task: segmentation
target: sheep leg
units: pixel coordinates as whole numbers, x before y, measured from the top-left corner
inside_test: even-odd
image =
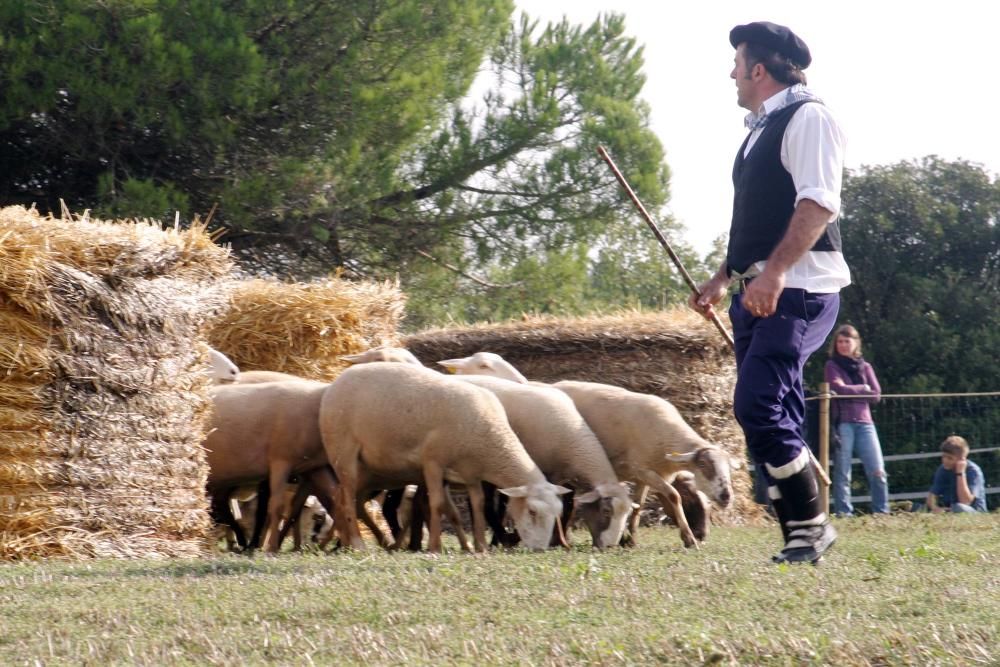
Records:
[[[339,534],[342,545],[359,550],[365,549],[357,524],[358,519],[357,508],[358,464],[355,459],[348,462],[341,462],[334,471],[338,480],[338,492],[336,501],[335,528]]]
[[[245,550],[247,546],[247,540],[244,532],[230,509],[229,500],[231,493],[230,489],[220,490],[210,491],[210,515],[216,523],[227,527],[226,538],[228,550],[233,551],[233,546],[229,531],[231,531],[240,550]]]
[[[433,553],[440,553],[442,548],[442,531],[441,518],[444,507],[444,485],[443,472],[437,463],[429,462],[424,465],[424,477],[428,495],[429,512],[427,518],[429,531],[428,550]]]
[[[622,541],[622,545],[632,547],[637,546],[637,536],[640,519],[640,514],[648,496],[649,486],[641,482],[637,484],[637,490],[636,503],[638,506],[632,513],[629,518],[628,525],[628,536],[623,536]]]
[[[357,510],[359,518],[366,527],[372,532],[380,546],[388,550],[392,547],[394,541],[389,539],[381,528],[374,520],[371,515],[368,508],[367,503],[359,498]]]
[[[328,465],[304,473],[304,478],[308,481],[310,488],[330,517],[336,517],[334,498],[337,492],[337,482],[332,469]],[[318,545],[320,549],[324,549],[334,537],[334,531],[330,531],[321,541]]]
[[[253,531],[250,539],[247,545],[247,549],[257,549],[261,547],[263,543],[264,531],[266,527],[267,517],[267,509],[270,497],[270,487],[268,478],[264,478],[259,482],[257,492],[257,502],[254,517]]]
[[[311,485],[303,478],[298,485],[288,508],[288,514],[280,531],[278,538],[279,548],[287,536],[289,530],[293,530],[293,536],[294,544],[293,551],[301,551],[301,532],[298,528],[303,508],[308,497],[312,493]]]
[[[292,468],[291,461],[272,461],[269,469],[270,497],[267,503],[267,513],[266,530],[264,538],[264,550],[268,553],[276,553],[280,547],[279,535],[285,507],[285,491]]]
[[[697,548],[697,541],[688,524],[681,502],[680,496],[676,489],[652,471],[645,471],[641,476],[641,481],[647,484],[660,495],[667,512],[675,517],[684,545],[688,548],[693,547]]]
[[[485,528],[486,528],[485,509],[485,496],[482,483],[474,482],[467,485],[467,492],[472,518],[472,524],[474,548],[476,552],[481,553],[486,551]]]
[[[467,552],[471,552],[461,518],[455,505],[448,486],[444,486],[444,508],[447,517],[453,526],[462,551]]]
[[[405,489],[385,490],[382,502],[380,503],[383,517],[390,529],[394,541],[398,543],[402,530],[402,526],[400,525],[398,513],[405,494]]]
[[[565,548],[569,548],[568,538],[574,507],[573,498],[576,492],[573,491],[560,497],[563,506],[563,510],[561,516],[557,518],[557,521],[553,528],[553,532],[550,541],[550,547],[561,546]]]
[[[416,486],[414,494],[410,500],[409,519],[406,525],[406,529],[409,534],[407,540],[407,549],[412,552],[419,552],[422,546],[423,538],[423,532],[429,512],[429,502],[426,487],[421,484]]]
[[[484,516],[487,524],[492,529],[492,538],[489,546],[515,547],[519,542],[521,538],[516,531],[509,532],[504,525],[507,503],[507,495],[497,493],[497,487],[484,481],[482,485],[485,496]]]

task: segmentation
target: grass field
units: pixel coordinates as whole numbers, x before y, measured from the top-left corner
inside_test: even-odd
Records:
[[[773,566],[767,558],[777,547],[777,528],[716,528],[700,551],[683,551],[675,529],[642,529],[640,548],[596,553],[584,545],[585,535],[577,531],[574,551],[514,552],[471,556],[449,551],[439,557],[378,552],[216,558],[193,561],[0,564],[0,664],[399,664],[616,665],[620,664],[803,665],[1000,665],[1000,514],[974,516],[912,515],[839,521],[840,541],[821,566]]]

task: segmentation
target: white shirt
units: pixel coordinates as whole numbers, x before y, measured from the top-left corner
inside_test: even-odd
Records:
[[[831,212],[830,224],[838,218],[841,206],[840,194],[842,183],[846,137],[825,105],[814,103],[805,103],[796,110],[786,128],[781,144],[780,157],[782,164],[791,176],[796,192],[795,206],[803,199],[809,199]],[[834,293],[851,283],[850,272],[841,251],[809,251],[785,272],[785,286],[818,293]],[[785,89],[765,100],[760,113],[770,113],[786,106],[787,93],[801,91],[805,86],[798,85]],[[749,154],[764,128],[758,128],[751,133],[744,152],[744,157]],[[746,274],[755,275],[763,271],[767,261],[759,261]]]

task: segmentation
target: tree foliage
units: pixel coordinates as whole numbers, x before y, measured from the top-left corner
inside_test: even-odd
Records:
[[[431,289],[422,302],[437,300],[434,285],[465,296],[464,316],[547,309],[571,311],[588,303],[624,301],[653,305],[680,298],[625,197],[595,151],[604,144],[651,211],[668,200],[668,174],[661,145],[648,126],[648,109],[639,96],[644,83],[642,49],[624,31],[622,16],[605,15],[586,28],[564,21],[542,27],[524,15],[513,20],[510,0],[374,0],[364,3],[305,0],[222,2],[211,0],[115,0],[99,3],[56,0],[46,3],[8,3],[0,7],[3,36],[0,40],[0,198],[59,211],[58,200],[105,215],[147,216],[172,220],[175,209],[185,218],[212,210],[236,251],[247,253],[279,247],[297,258],[279,273],[325,272],[336,267],[355,277],[400,274],[410,287]],[[676,227],[670,219],[661,222],[669,235]],[[689,248],[678,247],[695,264]]]
[[[1000,182],[977,164],[929,157],[917,162],[903,162],[848,174],[843,189],[844,212],[842,226],[846,256],[852,272],[853,284],[842,292],[841,320],[855,324],[863,337],[866,357],[874,362],[886,393],[998,391],[996,361],[1000,356],[1000,226]],[[820,360],[815,360],[813,377],[822,377]]]

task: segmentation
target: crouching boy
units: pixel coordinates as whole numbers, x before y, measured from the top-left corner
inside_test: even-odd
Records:
[[[969,445],[965,439],[955,434],[945,439],[940,446],[942,463],[934,475],[928,498],[928,507],[933,513],[952,512],[986,512],[985,483],[982,471],[978,465],[968,459]]]

